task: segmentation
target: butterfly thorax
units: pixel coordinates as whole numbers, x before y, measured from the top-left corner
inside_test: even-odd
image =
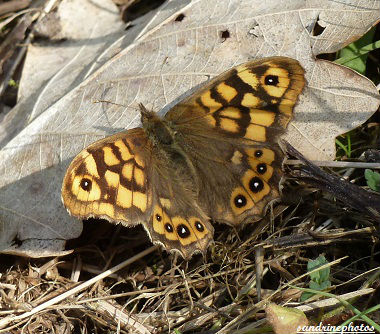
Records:
[[[173,144],[174,140],[174,132],[162,118],[153,111],[148,111],[145,107],[141,105],[141,118],[142,126],[148,138],[153,142],[154,146],[169,146]]]
[[[167,167],[166,174],[172,178],[178,177],[179,187],[185,189],[189,189],[188,193],[192,192],[195,195],[198,191],[199,180],[194,166],[189,157],[178,142],[175,129],[171,125],[170,121],[163,119],[156,113],[152,111],[148,111],[145,107],[141,105],[141,116],[142,126],[147,136],[152,143],[155,154],[161,157],[161,161],[166,161],[165,164]]]

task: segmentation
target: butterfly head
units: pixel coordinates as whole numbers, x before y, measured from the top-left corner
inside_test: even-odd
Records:
[[[140,104],[141,120],[143,128],[148,138],[149,138],[157,145],[171,145],[174,141],[174,132],[170,128],[167,123],[161,117],[160,118],[156,112],[150,111],[142,104]]]

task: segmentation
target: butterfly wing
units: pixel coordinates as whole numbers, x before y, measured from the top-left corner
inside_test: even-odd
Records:
[[[163,245],[166,249],[179,251],[184,258],[190,258],[195,252],[204,253],[213,237],[213,227],[210,222],[208,217],[198,204],[198,199],[192,187],[192,179],[188,172],[187,167],[179,162],[175,163],[171,160],[161,156],[154,164],[151,176],[153,187],[154,204],[152,213],[146,227],[150,232],[151,235],[156,237],[157,242]],[[153,154],[156,156],[165,152],[160,151]]]
[[[177,250],[186,258],[190,257],[196,251],[203,252],[212,239],[213,231],[212,225],[208,222],[208,218],[198,206],[191,192],[186,192],[183,187],[187,180],[175,180],[176,170],[166,158],[157,156],[163,152],[157,151],[141,127],[110,136],[94,143],[81,152],[71,163],[64,178],[62,188],[62,196],[63,204],[72,215],[85,219],[92,217],[105,219],[115,223],[120,222],[127,226],[142,223],[154,243],[162,244],[168,250]]]
[[[124,222],[129,225],[136,223],[147,218],[153,200],[151,183],[146,176],[149,170],[149,163],[151,159],[151,149],[149,142],[142,129],[136,128],[103,139],[92,144],[75,157],[68,169],[64,178],[62,188],[62,199],[64,205],[72,215],[85,219],[92,217],[102,218],[112,222]]]
[[[284,57],[272,57],[246,63],[236,67],[217,77],[193,95],[178,104],[165,115],[165,119],[170,123],[176,134],[177,141],[191,162],[198,176],[197,184],[199,201],[204,211],[213,219],[235,225],[242,223],[249,219],[256,220],[262,216],[265,208],[269,202],[279,197],[278,185],[281,177],[281,166],[283,155],[277,144],[277,139],[285,130],[292,116],[294,106],[305,84],[304,70],[296,60]]]

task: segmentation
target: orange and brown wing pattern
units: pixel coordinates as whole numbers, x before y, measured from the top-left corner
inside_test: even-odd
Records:
[[[195,207],[187,208],[187,210],[179,210],[180,208],[171,207],[173,200],[165,199],[163,204],[162,198],[154,207],[152,216],[146,227],[155,240],[154,241],[163,245],[166,249],[179,251],[184,258],[190,258],[193,253],[198,252],[204,253],[213,237],[213,228],[208,219],[201,210],[196,210]]]
[[[152,202],[152,195],[149,181],[146,176],[147,166],[151,150],[147,139],[142,129],[139,128],[116,134],[94,143],[81,152],[71,163],[64,178],[62,189],[62,197],[64,205],[72,215],[82,218],[96,217],[106,219],[110,221],[119,221],[131,224],[138,223],[141,218],[147,216],[147,211]]]
[[[285,130],[292,117],[294,107],[305,85],[304,70],[297,60],[284,57],[272,57],[250,62],[238,66],[213,79],[206,86],[178,104],[166,114],[165,119],[171,122],[176,132],[181,134],[187,144],[181,147],[191,157],[191,161],[195,161],[198,173],[204,180],[200,193],[200,203],[204,203],[205,212],[214,219],[234,225],[238,225],[247,219],[256,220],[263,216],[268,203],[279,197],[278,185],[281,177],[281,164],[283,155],[278,146],[277,139]],[[218,192],[208,201],[210,189]],[[209,173],[210,164],[213,165],[213,172]],[[189,143],[197,149],[188,149]],[[217,210],[213,209],[217,203]]]
[[[176,172],[176,166],[169,164],[165,158],[158,158],[163,152],[154,147],[141,127],[116,134],[94,143],[77,155],[69,166],[63,181],[62,192],[62,201],[70,214],[85,219],[91,217],[102,218],[115,223],[120,222],[125,225],[130,226],[138,223],[142,223],[154,243],[163,245],[167,250],[177,250],[184,258],[188,258],[195,252],[204,252],[213,236],[213,228],[208,219],[191,196],[184,190],[184,184],[179,180],[173,183],[172,179]]]
[[[305,84],[304,71],[297,60],[284,57],[271,57],[242,64],[222,74],[210,82],[203,88],[174,107],[165,117],[179,127],[183,126],[187,127],[194,123],[198,124],[201,120],[209,126],[227,136],[263,143],[280,134],[287,126],[292,116],[294,106]]]
[[[278,186],[281,175],[280,165],[283,157],[275,140],[285,130],[292,116],[294,106],[305,84],[304,71],[296,60],[284,57],[272,57],[246,63],[238,66],[217,77],[195,93],[172,108],[162,120],[146,110],[142,111],[143,128],[132,129],[106,138],[91,145],[80,153],[71,163],[64,178],[62,189],[63,203],[71,214],[81,218],[97,217],[129,225],[143,223],[153,242],[163,245],[166,249],[179,251],[186,259],[196,252],[204,252],[213,237],[213,228],[209,220],[221,221],[233,225],[238,225],[248,220],[256,220],[262,216],[268,203],[279,196]]]
[[[259,146],[234,150],[234,156],[241,156],[240,160],[231,158],[231,161],[234,167],[242,171],[239,175],[239,181],[237,186],[233,187],[229,195],[229,206],[225,206],[225,208],[222,212],[222,216],[229,216],[229,220],[234,224],[239,224],[244,222],[248,217],[252,222],[262,218],[265,213],[265,209],[268,203],[279,197],[278,185],[281,178],[281,172],[280,161],[281,159],[279,151],[275,145],[269,146],[267,147]]]

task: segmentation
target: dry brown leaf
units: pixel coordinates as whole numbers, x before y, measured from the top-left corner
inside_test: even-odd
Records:
[[[7,132],[1,139],[3,144],[0,154],[0,249],[7,252],[25,253],[30,256],[42,256],[58,252],[63,248],[65,240],[79,236],[82,222],[68,216],[60,201],[61,182],[68,164],[78,152],[90,143],[122,128],[139,126],[138,102],[158,111],[164,107],[162,113],[189,93],[193,87],[233,66],[253,58],[275,55],[282,55],[297,58],[305,68],[308,86],[301,97],[287,136],[288,141],[310,159],[332,159],[334,155],[334,137],[364,122],[378,107],[379,97],[374,85],[367,79],[348,69],[328,62],[315,60],[317,54],[336,51],[362,35],[379,19],[379,2],[369,0],[337,2],[325,0],[311,1],[293,1],[277,0],[269,2],[255,1],[248,2],[221,0],[216,3],[204,0],[186,2],[170,1],[141,19],[125,33],[124,39],[118,39],[97,51],[101,66],[87,69],[81,83],[73,88],[74,77],[67,86],[62,78],[79,68],[61,64],[61,73],[52,75],[47,87],[42,84],[36,86],[36,101],[31,94],[21,110],[28,106],[31,111],[26,119],[17,112],[0,125]],[[324,30],[318,36],[312,31],[317,22]],[[124,106],[93,102],[96,100],[107,100]],[[101,38],[93,39],[89,36],[88,43],[97,43]],[[63,97],[53,94],[62,87]]]

